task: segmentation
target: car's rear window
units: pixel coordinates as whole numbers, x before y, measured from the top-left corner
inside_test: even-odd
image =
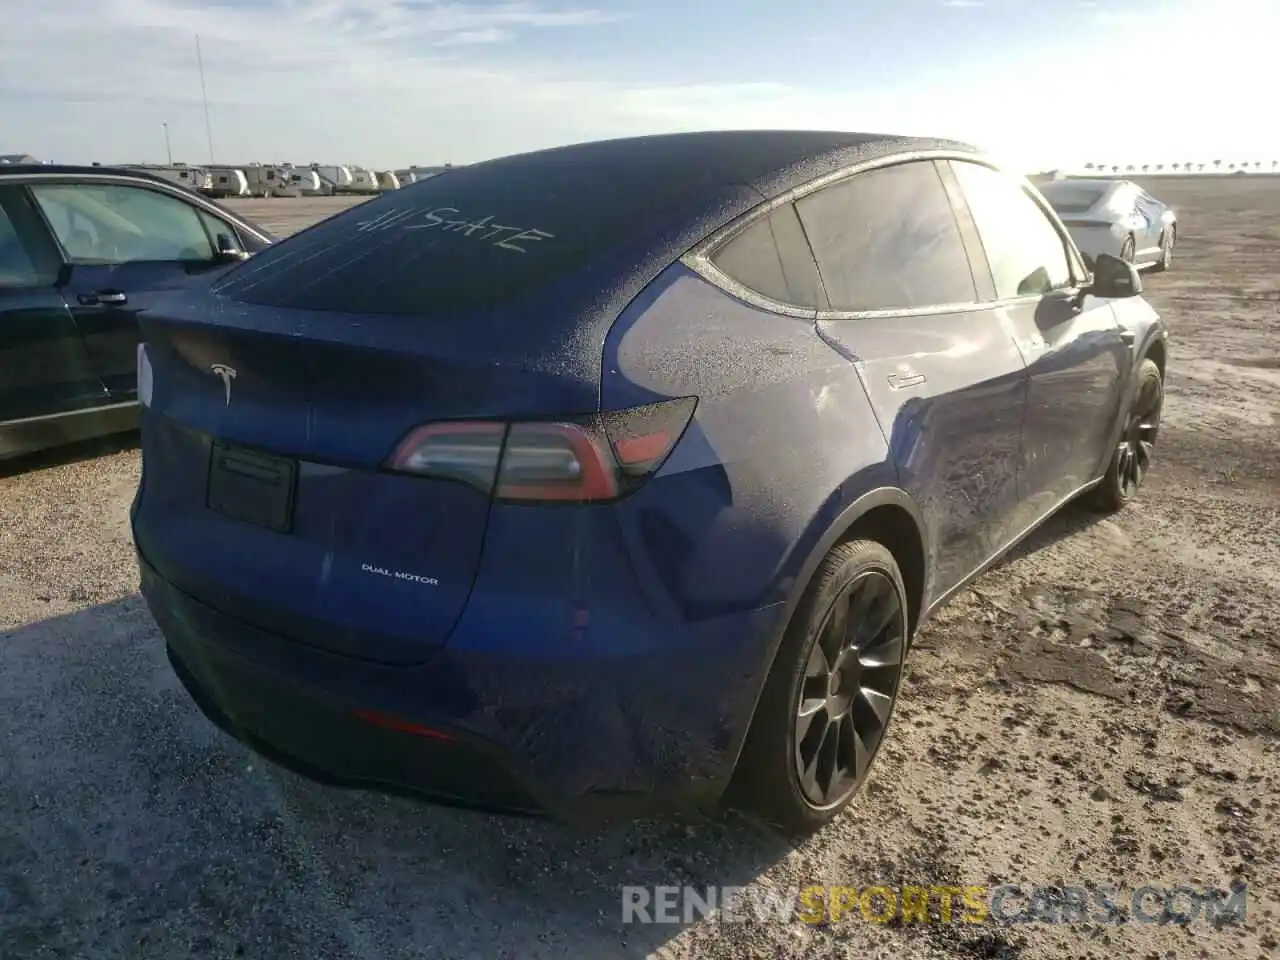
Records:
[[[261,252],[225,278],[217,292],[241,301],[280,307],[346,312],[429,315],[462,314],[499,304],[560,278],[631,239],[653,236],[667,222],[677,222],[705,196],[709,185],[692,178],[663,178],[641,164],[613,165],[606,173],[579,162],[541,162],[458,168],[375,198]]]
[[[1059,213],[1082,213],[1091,209],[1106,192],[1107,186],[1085,186],[1056,184],[1042,189],[1043,194],[1053,208]]]

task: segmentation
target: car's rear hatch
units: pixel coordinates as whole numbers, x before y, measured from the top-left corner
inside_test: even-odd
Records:
[[[386,472],[381,466],[405,434],[425,421],[494,416],[518,417],[593,408],[596,385],[568,377],[547,381],[516,363],[495,362],[492,351],[469,357],[437,343],[433,354],[416,350],[393,330],[402,318],[362,317],[193,299],[141,320],[149,384],[143,431],[145,487],[134,524],[140,549],[151,564],[183,590],[235,616],[344,654],[394,662],[412,662],[446,639],[468,596],[482,547],[490,503],[486,494],[461,483]]]

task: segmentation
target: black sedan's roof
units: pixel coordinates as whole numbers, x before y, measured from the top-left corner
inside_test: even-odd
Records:
[[[167,181],[145,170],[105,166],[62,165],[48,164],[0,164],[0,177],[15,176],[27,176],[44,174],[68,176],[124,176],[149,179],[162,183]]]

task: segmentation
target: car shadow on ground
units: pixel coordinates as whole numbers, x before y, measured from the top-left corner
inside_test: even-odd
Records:
[[[258,758],[202,717],[174,676],[146,605],[135,596],[23,626],[0,636],[0,708],[6,728],[0,744],[0,861],[0,940],[20,955],[45,950],[89,958],[112,955],[178,956],[481,957],[646,956],[680,932],[681,924],[622,923],[624,887],[746,885],[793,848],[784,838],[734,812],[695,814],[583,833],[545,820],[483,814],[366,792],[315,785]]]
[[[0,479],[49,468],[94,459],[116,453],[138,449],[140,440],[138,431],[134,431],[94,438],[0,461]]]
[[[1065,505],[1015,545],[992,566],[993,571],[1017,560],[1028,557],[1061,541],[1080,534],[1108,519],[1107,515],[1078,501],[1072,501]]]

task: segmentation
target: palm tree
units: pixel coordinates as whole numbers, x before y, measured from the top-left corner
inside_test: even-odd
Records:
[[[1222,161],[1220,159],[1212,161],[1213,165],[1216,170],[1221,168]]]
[[[1111,170],[1114,173],[1120,173],[1120,165],[1112,165]]]
[[[1203,172],[1205,165],[1204,163],[1198,163],[1197,168],[1198,172]]]
[[[1271,170],[1275,170],[1280,167],[1280,161],[1274,159],[1271,163]]]
[[[1255,169],[1261,170],[1262,164],[1260,161],[1255,161],[1254,165]]]
[[[1126,172],[1133,172],[1135,169],[1134,165],[1131,164],[1126,166]]]
[[[1157,164],[1154,169],[1158,172],[1162,172],[1164,168],[1164,164]]]
[[[1174,172],[1178,171],[1181,165],[1180,163],[1175,162],[1171,164],[1171,168]]]
[[[1094,164],[1091,162],[1086,162],[1084,165],[1084,169],[1090,171],[1094,169]]]

